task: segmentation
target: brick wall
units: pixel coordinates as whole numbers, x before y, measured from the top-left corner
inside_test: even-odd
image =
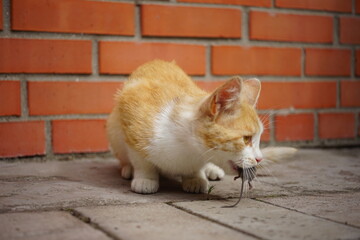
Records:
[[[108,151],[104,128],[105,120],[113,105],[113,94],[130,73],[140,64],[155,58],[174,60],[204,88],[210,91],[232,75],[240,75],[245,78],[255,76],[262,80],[263,86],[258,108],[267,129],[263,136],[263,142],[272,145],[321,146],[360,145],[360,0],[184,0],[134,1],[66,0],[0,0],[0,158],[35,156],[57,157],[76,153],[99,153]]]

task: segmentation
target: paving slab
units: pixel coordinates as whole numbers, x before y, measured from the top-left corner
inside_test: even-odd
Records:
[[[209,240],[228,239],[230,240],[239,239],[249,240],[253,238],[242,233],[188,213],[163,203],[157,203],[153,204],[134,204],[126,206],[114,206],[88,207],[77,208],[76,211],[87,217],[91,218],[91,222],[96,224],[106,231],[121,239],[132,240],[145,239],[150,240],[187,239],[192,240],[205,239]]]
[[[272,204],[312,215],[317,216],[350,225],[355,226],[360,228],[360,192],[353,193],[345,193],[329,194],[314,196],[299,196],[291,197],[271,198],[261,199],[264,201]]]
[[[293,159],[277,164],[271,165],[265,168],[264,172],[268,174],[262,178],[262,181],[279,186],[295,194],[317,195],[319,194],[337,192],[347,192],[360,191],[360,148],[354,148],[350,149],[337,149],[333,150],[315,149],[308,149],[300,150]]]
[[[245,197],[236,208],[228,209],[221,208],[222,205],[235,203],[239,194],[241,181],[234,181],[232,176],[226,176],[224,180],[209,183],[215,186],[210,195],[184,193],[178,180],[161,179],[160,191],[152,195],[140,195],[130,191],[130,181],[121,179],[117,161],[113,159],[94,158],[68,161],[29,162],[0,162],[0,225],[1,239],[69,239],[81,232],[82,236],[75,239],[89,239],[99,233],[87,237],[87,232],[101,232],[91,225],[82,222],[66,212],[58,212],[54,215],[45,215],[64,208],[76,208],[79,213],[88,217],[96,224],[117,238],[126,240],[146,236],[141,234],[154,232],[159,239],[161,228],[166,236],[189,238],[193,235],[198,237],[215,238],[249,239],[253,237],[263,239],[360,239],[359,229],[360,159],[360,147],[351,149],[301,149],[293,159],[258,169],[258,177],[253,181],[255,188],[245,193]],[[70,222],[73,228],[57,224],[56,221]],[[5,224],[9,218],[12,226],[24,226],[15,230]],[[42,222],[38,218],[46,222],[42,225],[36,224]],[[45,225],[54,222],[51,226]],[[100,239],[105,236],[95,238]]]
[[[67,239],[71,240],[80,239],[108,240],[112,238],[107,237],[104,233],[93,228],[67,213],[65,212],[39,212],[33,213],[14,213],[0,214],[0,239],[13,240],[19,240],[23,239],[30,240],[38,240]]]
[[[261,239],[309,239],[360,239],[360,229],[320,218],[293,211],[255,200],[249,199],[243,199],[236,208],[222,208],[222,206],[230,204],[234,202],[228,200],[206,201],[178,202],[173,204],[190,212],[237,229],[255,236]]]

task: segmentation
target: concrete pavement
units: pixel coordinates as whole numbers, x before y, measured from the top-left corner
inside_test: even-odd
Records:
[[[190,194],[182,192],[180,183],[175,180],[162,179],[159,192],[152,195],[139,195],[130,191],[130,182],[120,178],[117,160],[97,158],[61,161],[35,162],[34,161],[0,162],[0,239],[181,239],[344,239],[360,239],[360,148],[351,149],[301,149],[294,159],[278,164],[259,169],[254,189],[246,193],[246,197],[234,208],[221,208],[235,202],[240,190],[240,181],[233,181],[232,176],[227,176],[223,181],[211,182],[214,188],[210,195],[204,194]]]

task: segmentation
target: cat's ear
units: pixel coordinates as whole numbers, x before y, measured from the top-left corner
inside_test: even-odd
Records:
[[[261,84],[259,80],[255,78],[251,78],[253,79],[248,79],[243,81],[243,83],[240,100],[242,102],[244,102],[252,106],[255,106],[258,100],[260,93],[261,88]]]
[[[224,84],[215,90],[212,94],[206,101],[203,106],[203,111],[204,111],[213,118],[215,119],[220,113],[225,112],[231,112],[235,110],[238,103],[240,99],[240,94],[242,87],[242,79],[239,77],[233,77],[233,78],[224,83]]]

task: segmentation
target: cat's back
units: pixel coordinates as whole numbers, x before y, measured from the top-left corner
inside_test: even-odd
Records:
[[[154,60],[142,65],[138,68],[130,75],[129,79],[126,84],[124,90],[128,88],[133,86],[140,87],[145,87],[153,92],[162,92],[166,93],[169,92],[174,91],[173,94],[176,94],[176,90],[179,91],[183,91],[191,94],[199,90],[192,80],[188,76],[175,62],[168,62],[160,60]]]
[[[130,104],[140,102],[144,105],[147,105],[155,107],[159,107],[171,100],[182,95],[187,95],[194,96],[204,94],[180,67],[173,62],[168,62],[160,60],[154,60],[139,67],[130,75],[129,79],[125,84],[123,88],[118,95],[118,99],[124,104]]]
[[[172,62],[167,62],[160,60],[154,60],[143,65],[136,69],[131,75],[121,91],[117,95],[116,99],[117,103],[117,109],[121,117],[121,123],[127,142],[132,145],[137,149],[142,149],[146,148],[153,134],[153,124],[155,119],[163,110],[168,104],[174,100],[183,96],[189,96],[191,97],[202,96],[206,93],[199,88],[195,84],[182,69]]]

